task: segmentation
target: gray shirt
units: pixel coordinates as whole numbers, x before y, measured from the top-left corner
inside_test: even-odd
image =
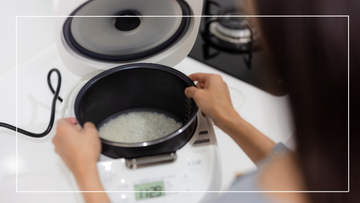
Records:
[[[242,192],[234,192],[224,193],[215,201],[218,203],[230,203],[234,202],[251,203],[279,203],[271,199],[264,193],[259,192],[265,190],[261,188],[259,178],[260,171],[275,157],[279,155],[288,153],[290,150],[282,143],[277,143],[273,148],[265,160],[257,164],[259,170],[251,172],[251,173],[244,175],[239,178],[235,180],[231,187],[228,191],[244,191]]]

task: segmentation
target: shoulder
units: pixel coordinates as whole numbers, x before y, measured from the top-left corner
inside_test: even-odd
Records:
[[[265,191],[306,191],[306,187],[303,181],[302,174],[299,166],[297,160],[295,153],[286,153],[288,154],[278,156],[271,161],[259,171],[258,177],[258,181],[261,188]],[[305,203],[309,202],[305,193],[287,193],[268,193],[266,194],[269,198],[277,200],[280,202]]]
[[[305,193],[275,193],[263,192],[266,191],[302,191],[306,190],[303,182],[302,181],[301,174],[296,162],[294,153],[288,152],[288,153],[272,157],[271,160],[268,160],[261,164],[259,170],[244,175],[235,180],[231,188],[220,196],[217,202],[227,203],[228,202],[238,202],[238,201],[250,203],[309,203]]]

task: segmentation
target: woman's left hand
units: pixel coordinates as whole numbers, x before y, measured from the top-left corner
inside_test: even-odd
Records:
[[[104,191],[98,173],[96,164],[99,158],[101,149],[101,145],[97,130],[94,124],[89,122],[85,123],[83,128],[77,125],[77,122],[75,118],[67,118],[58,120],[56,134],[52,141],[55,146],[55,151],[62,159],[74,175],[74,176],[81,191],[97,191],[96,193],[88,192],[83,194],[85,201],[88,203],[111,202],[110,201],[105,192],[100,191]]]
[[[79,127],[75,118],[66,118],[58,121],[57,126],[56,134],[52,140],[52,141],[55,146],[55,151],[62,159],[75,176],[80,173],[82,173],[90,167],[94,167],[99,158],[101,149],[101,145],[97,130],[93,123],[88,122],[84,124],[84,128]]]

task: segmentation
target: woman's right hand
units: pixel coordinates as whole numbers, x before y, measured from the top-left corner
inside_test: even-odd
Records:
[[[189,75],[189,77],[193,82],[197,81],[197,87],[189,87],[185,89],[185,93],[187,97],[194,99],[197,105],[200,109],[202,113],[211,118],[220,129],[226,117],[228,118],[234,115],[234,116],[238,117],[239,116],[234,109],[232,104],[228,87],[220,75],[213,74],[199,73]]]
[[[228,87],[220,75],[200,73],[196,73],[189,76],[193,81],[197,81],[197,87],[189,87],[185,89],[185,93],[189,98],[193,98],[201,111],[213,120],[216,126],[217,126],[230,136],[242,149],[250,158],[255,163],[265,158],[269,154],[275,143],[243,119],[240,116],[234,109],[232,104]]]

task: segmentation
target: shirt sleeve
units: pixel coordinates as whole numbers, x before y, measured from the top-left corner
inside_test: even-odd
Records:
[[[265,159],[266,164],[267,163],[269,162],[280,155],[284,155],[292,151],[282,143],[280,142],[281,143],[277,143],[272,149],[268,155]]]

